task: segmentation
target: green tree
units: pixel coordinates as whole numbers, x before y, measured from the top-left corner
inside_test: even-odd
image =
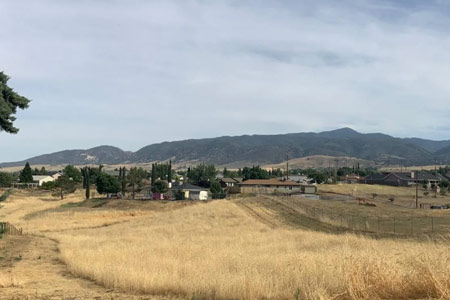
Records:
[[[40,170],[38,168],[34,168],[34,170],[32,170],[32,175],[40,175]]]
[[[152,164],[151,175],[151,182],[152,186],[156,183],[157,179],[156,172],[155,164]]]
[[[270,177],[268,172],[264,169],[263,169],[259,166],[253,166],[252,168],[246,167],[243,168],[242,172],[244,179],[244,180],[251,179],[269,179]]]
[[[121,193],[124,194],[126,193],[127,183],[127,178],[126,173],[127,171],[125,167],[120,167],[119,170],[119,176],[118,178],[121,184]]]
[[[105,193],[109,196],[109,194],[115,194],[121,191],[121,185],[118,179],[108,174],[102,172],[100,173],[99,173],[96,179],[96,186],[98,193],[102,194],[106,194]]]
[[[172,181],[172,166],[171,159],[169,162],[167,174],[167,181],[170,182]]]
[[[189,175],[189,181],[193,184],[208,188],[210,187],[211,183],[215,180],[217,173],[217,172],[214,165],[211,165],[201,164],[189,170],[188,169]]]
[[[166,183],[160,180],[157,180],[153,186],[152,185],[151,191],[154,193],[164,193],[168,191],[168,187]]]
[[[55,185],[56,185],[55,181],[47,181],[49,182],[44,182],[40,187],[40,189],[47,190],[53,190],[55,189]]]
[[[72,165],[67,165],[63,170],[63,174],[67,176],[72,179],[75,183],[81,183],[82,181],[82,174],[80,170]]]
[[[440,187],[443,188],[448,188],[450,186],[450,182],[446,180],[444,180],[440,182]]]
[[[64,196],[68,194],[73,193],[76,191],[76,184],[73,180],[73,179],[66,175],[62,175],[56,180],[55,185],[55,189],[54,196],[58,196],[62,199],[64,199]]]
[[[21,183],[29,183],[33,182],[33,179],[32,170],[29,163],[27,161],[24,168],[20,173],[19,179]]]
[[[213,199],[219,198],[223,193],[223,191],[222,187],[218,181],[216,180],[211,183],[210,191],[212,194]]]
[[[82,169],[83,182],[83,186],[85,189],[85,197],[86,199],[90,199],[90,177],[91,169],[90,167],[86,167]]]
[[[40,175],[47,175],[48,174],[45,168],[46,167],[42,167],[40,171],[39,172]]]
[[[4,172],[0,172],[0,187],[10,187],[12,185],[14,178],[12,174]]]
[[[14,134],[18,132],[18,128],[14,127],[15,115],[18,109],[24,109],[28,108],[30,100],[20,95],[7,85],[9,78],[4,72],[0,72],[0,131],[5,131],[5,132]]]
[[[136,192],[140,192],[142,189],[143,184],[143,180],[148,178],[148,174],[145,170],[141,168],[140,168],[135,167],[131,168],[126,178],[127,180],[127,184],[131,191],[132,199],[135,199],[135,196]]]

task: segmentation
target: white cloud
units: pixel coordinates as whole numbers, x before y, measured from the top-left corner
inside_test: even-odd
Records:
[[[0,50],[1,68],[12,77],[10,83],[17,91],[33,100],[31,108],[19,114],[17,124],[21,129],[17,136],[0,135],[0,161],[15,160],[50,151],[110,144],[131,150],[159,141],[223,135],[319,131],[348,125],[363,132],[383,132],[394,135],[448,139],[449,116],[448,99],[450,88],[446,81],[450,74],[449,16],[443,14],[448,5],[442,2],[404,1],[286,1],[277,3],[256,1],[22,1],[5,0],[0,3],[0,16],[2,23]]]

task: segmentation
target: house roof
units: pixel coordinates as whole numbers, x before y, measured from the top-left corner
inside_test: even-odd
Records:
[[[235,178],[229,177],[231,178],[225,177],[220,180],[226,183],[238,183],[243,181],[243,178]]]
[[[209,191],[207,190],[209,189],[194,185],[193,185],[189,183],[185,183],[181,184],[174,184],[172,187],[173,190],[181,190],[198,191]]]
[[[417,178],[412,178],[411,173],[412,172],[393,172],[389,173],[382,173],[372,174],[364,178],[364,180],[384,180],[387,176],[392,175],[393,175],[401,180],[408,181],[414,180]],[[418,174],[418,179],[421,180],[442,180],[439,176],[437,177],[433,174],[429,172],[423,172],[419,171]]]
[[[266,185],[275,186],[300,186],[302,185],[294,181],[283,181],[276,179],[250,179],[249,179],[238,184],[242,186],[255,185],[263,185],[268,186]]]
[[[433,174],[429,172],[417,172],[418,174],[418,178],[413,178],[411,172],[393,172],[395,173],[390,173],[402,180],[408,180],[406,181],[413,180],[417,180],[415,179],[424,180],[441,180]]]
[[[367,180],[382,180],[391,173],[374,173],[376,174],[371,174],[365,177],[364,179]]]
[[[52,179],[53,179],[53,177],[46,175],[34,175],[32,177],[34,182],[35,181],[39,181],[43,179],[45,179],[49,177]]]

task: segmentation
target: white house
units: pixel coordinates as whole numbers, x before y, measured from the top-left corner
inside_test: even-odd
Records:
[[[55,180],[56,180],[60,177],[62,176],[61,172],[58,172],[50,176],[54,179]]]
[[[188,183],[184,183],[180,185],[178,184],[173,186],[171,190],[181,190],[184,196],[184,199],[197,200],[208,200],[208,189],[190,184]]]
[[[48,182],[52,182],[56,180],[52,176],[44,175],[33,175],[33,181],[35,184],[36,182],[38,186],[42,186],[43,183]]]

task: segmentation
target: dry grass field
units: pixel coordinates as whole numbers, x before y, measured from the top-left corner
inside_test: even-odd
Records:
[[[124,202],[104,201],[83,202],[80,193],[61,201],[56,201],[45,194],[31,194],[27,192],[17,192],[0,207],[0,219],[14,223],[33,235],[18,237],[5,237],[0,240],[0,299],[183,299],[450,299],[450,241],[445,237],[427,241],[376,239],[348,233],[331,234],[308,229],[308,223],[294,226],[281,215],[275,206],[258,206],[260,198],[245,198],[233,200],[219,200],[205,203],[183,202]]]

